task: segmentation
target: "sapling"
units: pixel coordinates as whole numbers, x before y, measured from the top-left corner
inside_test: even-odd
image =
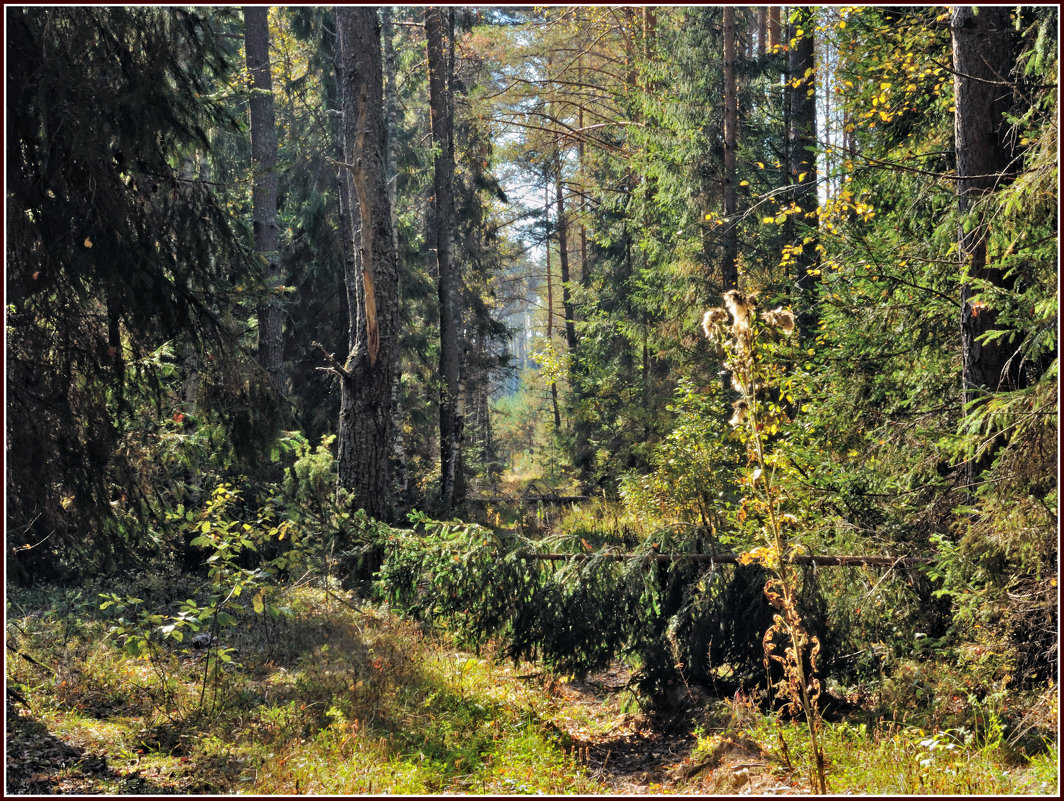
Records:
[[[732,289],[724,293],[725,309],[715,307],[704,314],[702,324],[707,338],[720,344],[726,353],[726,368],[730,371],[732,387],[741,395],[733,405],[733,414],[729,422],[746,444],[750,462],[755,466],[748,479],[756,497],[750,500],[765,514],[762,529],[764,546],[744,555],[743,563],[759,562],[774,574],[765,585],[766,597],[775,609],[774,621],[763,637],[766,671],[773,660],[782,666],[785,675],[776,688],[777,696],[787,700],[790,709],[804,713],[808,728],[813,759],[811,780],[820,794],[827,792],[823,752],[820,742],[821,721],[817,701],[820,691],[819,679],[806,675],[805,655],[814,671],[820,647],[818,640],[806,631],[797,603],[795,577],[785,527],[796,522],[794,517],[782,512],[783,494],[775,482],[776,454],[766,452],[766,437],[777,430],[786,419],[785,413],[767,398],[766,391],[776,383],[774,366],[758,357],[759,335],[769,331],[787,337],[796,329],[793,312],[780,307],[761,314],[759,322],[755,314],[755,296]],[[777,637],[782,637],[786,644],[781,655],[777,649]]]

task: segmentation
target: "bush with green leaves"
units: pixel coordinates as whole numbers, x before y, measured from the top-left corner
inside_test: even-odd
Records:
[[[277,573],[287,568],[290,557],[288,552],[269,560],[248,559],[267,541],[285,539],[291,532],[290,521],[277,519],[275,512],[268,506],[260,510],[252,522],[244,522],[231,515],[239,499],[239,491],[221,483],[212,493],[203,510],[197,513],[180,506],[168,516],[178,530],[192,534],[191,546],[207,551],[207,583],[203,597],[183,599],[173,613],[155,607],[139,597],[101,592],[101,609],[112,609],[118,616],[109,632],[129,655],[148,659],[156,673],[164,712],[181,711],[173,692],[176,683],[168,673],[166,651],[179,648],[187,653],[189,643],[205,648],[203,680],[195,707],[183,711],[209,715],[215,701],[207,702],[207,687],[216,682],[226,666],[233,663],[233,649],[220,644],[221,630],[235,626],[251,609],[255,614],[284,615],[286,609],[270,601]]]
[[[723,511],[734,496],[734,479],[739,459],[739,450],[719,422],[725,417],[724,389],[717,382],[699,388],[690,378],[680,380],[673,402],[667,406],[673,425],[672,431],[650,452],[650,473],[629,472],[621,480],[620,493],[630,511],[637,517],[652,516],[657,520],[696,523],[715,530],[724,528]]]

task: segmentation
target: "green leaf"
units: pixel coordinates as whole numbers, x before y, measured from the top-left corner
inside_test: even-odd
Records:
[[[232,626],[237,622],[235,617],[226,612],[222,611],[217,614],[217,622],[223,626]]]

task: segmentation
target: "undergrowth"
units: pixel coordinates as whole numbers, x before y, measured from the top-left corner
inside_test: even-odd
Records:
[[[1041,747],[1031,758],[1024,758],[1000,726],[922,729],[910,721],[899,721],[872,715],[855,715],[832,721],[825,721],[819,731],[828,762],[829,792],[836,794],[911,795],[969,794],[974,795],[1057,794],[1059,749],[1052,737],[1056,714],[1049,714],[1056,697],[1056,687],[1049,685],[1034,706],[1045,704]],[[715,732],[699,731],[694,759],[718,752],[722,743],[752,741],[769,757],[775,776],[789,776],[809,753],[809,731],[796,720],[784,721],[763,712],[749,698],[741,695],[719,704],[725,724]]]
[[[552,703],[540,683],[518,680],[516,668],[452,650],[381,608],[346,602],[307,586],[286,593],[293,617],[274,619],[248,612],[227,633],[226,644],[240,660],[223,665],[213,717],[195,716],[193,704],[159,709],[157,679],[146,653],[135,655],[106,636],[107,623],[88,592],[47,597],[43,591],[8,594],[13,646],[34,660],[9,659],[8,680],[29,703],[29,710],[8,706],[9,731],[36,739],[41,729],[105,760],[109,770],[99,773],[94,792],[130,792],[129,776],[139,776],[139,791],[280,794],[585,792],[604,791],[567,751],[564,739],[544,721]],[[32,749],[23,749],[8,764],[9,785],[36,779],[35,792],[67,788],[86,775],[86,757],[67,760],[53,773],[46,753],[35,763]],[[198,697],[205,654],[179,655],[174,644],[169,671],[171,696],[192,699]]]
[[[192,703],[161,711],[154,670],[144,653],[135,656],[106,634],[111,620],[98,603],[97,588],[8,590],[8,682],[30,706],[8,705],[8,787],[11,792],[330,794],[378,793],[595,794],[614,790],[604,776],[589,769],[566,730],[585,731],[581,743],[604,737],[617,723],[579,719],[585,712],[559,693],[557,679],[535,667],[502,659],[501,642],[483,642],[480,655],[464,652],[378,605],[352,600],[343,590],[301,586],[277,591],[292,615],[274,618],[248,610],[220,635],[236,657],[220,669],[214,716],[195,716]],[[832,792],[1054,793],[1057,760],[1055,687],[1049,686],[1037,698],[963,697],[955,716],[935,724],[916,709],[891,720],[871,697],[862,708],[824,720],[823,732]],[[773,756],[781,776],[801,777],[785,763],[801,766],[807,746],[805,728],[768,714],[741,693],[728,707],[724,725],[700,736],[695,750],[707,751],[726,734],[752,738]],[[172,641],[169,667],[175,697],[194,701],[201,687],[204,653],[183,654]],[[188,578],[176,572],[164,576],[132,575],[122,584],[130,593],[179,599],[189,593]],[[920,681],[940,697],[958,686],[925,666]],[[889,705],[897,700],[885,694],[877,700]],[[898,665],[898,680],[911,675]],[[629,716],[614,708],[618,723]]]

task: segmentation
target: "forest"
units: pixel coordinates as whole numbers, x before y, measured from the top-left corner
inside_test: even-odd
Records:
[[[5,790],[12,794],[910,794],[1055,794],[1059,792],[1058,438],[1058,10],[1056,6],[6,6],[5,539]]]

